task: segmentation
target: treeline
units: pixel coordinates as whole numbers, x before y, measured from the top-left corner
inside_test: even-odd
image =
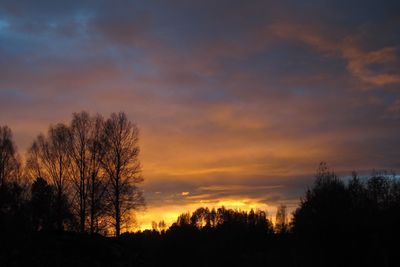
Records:
[[[112,233],[119,236],[123,227],[130,221],[133,209],[144,207],[144,199],[142,193],[137,186],[143,179],[140,168],[138,138],[138,129],[136,125],[129,121],[125,113],[113,113],[106,119],[99,115],[91,116],[88,112],[73,113],[71,121],[67,124],[60,123],[50,126],[47,133],[38,135],[27,152],[25,165],[22,161],[17,151],[10,128],[6,126],[0,127],[0,231],[7,232],[20,231],[60,231],[65,230],[94,233]]]
[[[377,235],[381,237],[386,237],[400,233],[400,180],[395,173],[384,170],[379,171],[375,170],[368,176],[361,177],[355,172],[347,179],[338,177],[333,170],[329,169],[326,163],[322,162],[316,172],[314,184],[309,188],[301,199],[298,207],[289,220],[285,204],[277,207],[275,226],[267,217],[267,212],[258,210],[243,211],[223,208],[211,209],[204,207],[199,208],[192,213],[182,213],[169,229],[158,227],[164,223],[153,223],[153,230],[164,230],[171,231],[180,228],[199,230],[230,228],[233,232],[249,228],[259,228],[264,230],[266,234],[286,234],[290,233],[310,239],[314,238],[343,238],[350,235]]]
[[[108,238],[97,235],[91,236],[67,232],[57,233],[42,231],[28,238],[14,235],[4,239],[7,245],[0,253],[0,262],[8,266],[109,266],[305,266],[398,266],[398,248],[396,243],[400,237],[400,184],[399,177],[387,171],[374,171],[368,176],[361,176],[355,173],[350,177],[339,177],[322,162],[316,172],[315,181],[304,194],[297,209],[289,220],[285,206],[279,206],[274,226],[265,211],[256,210],[243,211],[224,208],[210,209],[206,207],[200,208],[191,213],[184,213],[179,216],[176,222],[169,227],[163,222],[153,224],[154,229],[141,232],[121,234],[119,238]],[[31,186],[31,195],[27,202],[15,201],[11,203],[25,203],[18,207],[2,206],[2,220],[6,212],[16,228],[22,228],[16,224],[25,222],[18,217],[12,217],[13,212],[21,211],[27,222],[32,223],[32,218],[42,218],[25,210],[35,210],[29,205],[36,205],[33,191],[47,192],[47,190],[38,190],[33,188],[53,188],[49,194],[39,193],[57,199],[53,184],[37,178],[35,186]],[[72,221],[79,222],[79,213],[77,213]],[[103,169],[105,182],[109,179]],[[7,186],[14,188],[13,183],[7,182]],[[56,222],[53,218],[52,228],[56,227]],[[75,223],[74,229],[79,229],[79,223]]]
[[[223,206],[216,209],[214,208],[210,209],[207,207],[201,207],[192,212],[183,213],[178,217],[176,222],[172,224],[169,230],[180,228],[184,228],[200,230],[215,229],[226,229],[230,231],[240,231],[248,229],[253,230],[257,229],[266,234],[279,233],[285,233],[289,231],[290,227],[287,216],[286,205],[278,205],[277,210],[275,224],[274,226],[268,217],[267,211],[250,209],[250,211],[234,209],[228,209]],[[167,230],[163,221],[159,222],[160,223],[153,222],[153,230],[161,232]]]
[[[385,239],[390,238],[400,233],[400,180],[394,172],[382,171],[373,171],[369,177],[361,177],[355,172],[352,173],[352,177],[346,182],[339,178],[333,171],[329,170],[325,163],[321,163],[316,174],[316,179],[312,188],[307,191],[294,215],[292,224],[294,233],[310,238],[311,236],[320,239],[340,239],[344,239],[349,235],[354,236],[375,237],[379,239]]]
[[[163,220],[159,223],[153,222],[153,230],[161,232],[170,231],[180,228],[199,230],[230,228],[234,231],[257,227],[270,234],[283,233],[293,233],[297,235],[325,237],[329,235],[336,237],[357,233],[365,235],[380,233],[392,234],[399,231],[400,219],[400,180],[395,173],[384,170],[373,170],[371,175],[361,177],[355,171],[349,178],[339,178],[334,171],[329,169],[326,163],[321,162],[316,172],[314,184],[308,189],[300,201],[299,206],[291,216],[287,214],[287,209],[285,205],[278,205],[274,224],[269,220],[266,211],[256,210],[245,211],[230,209],[224,207],[216,208],[200,207],[193,212],[182,213],[168,230]]]
[[[244,234],[249,232],[253,232],[264,236],[273,232],[273,225],[267,218],[267,214],[265,211],[257,210],[244,211],[224,208],[226,207],[221,207],[217,209],[214,208],[210,210],[209,208],[200,207],[192,213],[184,213],[179,216],[176,222],[167,230],[172,231],[183,229],[188,231],[193,230],[206,231],[221,230],[229,233],[240,232]]]
[[[316,171],[315,180],[301,199],[298,207],[289,219],[284,204],[278,207],[274,226],[264,211],[244,211],[222,208],[212,209],[202,207],[191,213],[184,213],[167,229],[164,223],[153,223],[153,230],[147,230],[141,233],[129,234],[124,237],[127,246],[134,244],[132,251],[139,249],[151,266],[158,266],[166,261],[172,263],[178,256],[182,262],[189,262],[193,259],[199,260],[190,264],[194,266],[365,266],[398,266],[397,248],[395,244],[400,237],[400,179],[395,173],[384,171],[374,171],[369,175],[361,176],[354,172],[351,177],[339,177],[322,162]],[[149,252],[156,255],[155,260]]]

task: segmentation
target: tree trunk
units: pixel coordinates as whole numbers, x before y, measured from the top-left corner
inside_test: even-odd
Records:
[[[90,233],[93,234],[94,234],[94,223],[95,203],[94,197],[95,195],[94,191],[95,189],[95,175],[93,171],[91,179],[91,196],[90,213]]]
[[[57,230],[61,231],[62,229],[62,217],[61,212],[62,206],[61,208],[62,196],[62,192],[61,188],[58,188],[57,193],[57,197],[56,212],[56,216]]]
[[[119,237],[120,235],[121,222],[120,205],[120,200],[119,183],[118,178],[116,181],[116,192],[115,198],[116,196],[115,203],[115,226],[116,236]]]
[[[62,229],[62,208],[61,204],[62,206],[62,170],[63,172],[62,165],[62,156],[60,156],[59,159],[59,180],[57,196],[57,210],[56,214],[57,218],[57,230],[61,231]]]
[[[81,186],[80,199],[80,232],[83,233],[85,232],[85,218],[86,213],[85,196],[85,181],[84,176],[81,175],[81,179],[80,184],[81,182],[80,188]]]

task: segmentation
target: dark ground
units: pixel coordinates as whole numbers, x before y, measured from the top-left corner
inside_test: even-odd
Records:
[[[148,266],[395,266],[399,260],[398,251],[398,244],[385,244],[380,237],[369,237],[363,240],[359,239],[336,240],[332,239],[328,242],[322,243],[300,242],[293,234],[275,235],[266,237],[244,236],[237,234],[227,236],[216,232],[179,230],[179,232],[168,232],[163,235],[149,231],[139,234],[129,234],[117,238],[83,235],[69,232],[57,233],[36,233],[23,236],[3,236],[0,257],[1,266]],[[376,243],[372,238],[376,238]]]

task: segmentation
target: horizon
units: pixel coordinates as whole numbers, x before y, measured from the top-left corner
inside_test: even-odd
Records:
[[[309,179],[308,183],[302,184],[299,189],[299,197],[289,201],[276,203],[273,205],[263,202],[258,202],[248,198],[220,198],[216,200],[197,200],[191,203],[178,203],[170,205],[165,204],[160,207],[151,206],[151,212],[148,212],[147,203],[148,201],[146,197],[146,206],[144,210],[135,210],[132,214],[135,218],[125,230],[131,232],[148,230],[152,230],[152,223],[161,221],[165,222],[168,227],[177,221],[178,216],[184,213],[191,213],[201,207],[212,209],[223,207],[230,209],[241,211],[259,210],[267,212],[267,219],[275,226],[275,221],[276,211],[279,205],[286,205],[288,213],[288,219],[290,220],[294,211],[299,207],[301,197],[305,192],[309,188],[313,185],[316,173],[315,172],[317,168],[314,168],[313,172],[307,175],[304,179]],[[394,169],[381,169],[371,168],[367,170],[356,171],[361,180],[366,179],[372,175],[376,171],[388,171],[388,176],[392,176],[398,179],[400,176]],[[231,184],[232,185],[214,186],[208,187],[208,190],[214,191],[220,191],[241,190],[247,186]],[[339,173],[328,164],[329,169],[337,174],[339,179],[346,183],[351,179],[351,172],[356,170],[349,170],[345,172]],[[278,189],[284,186],[276,185],[278,186],[257,186],[257,189],[262,193],[272,189]],[[23,168],[25,167],[27,155],[27,151],[21,153],[18,149],[18,144],[16,144],[17,154],[22,158]],[[190,196],[190,191],[185,191],[178,194],[181,198],[186,198]],[[69,122],[65,121],[51,124],[49,127],[62,123],[68,126]],[[202,190],[207,189],[205,186],[201,186],[197,189]],[[37,134],[47,134],[44,131]],[[143,183],[138,186],[143,189]],[[162,192],[156,191],[156,196]],[[322,162],[321,160],[316,166]],[[29,182],[33,182],[31,179]],[[146,196],[145,190],[143,190]],[[166,212],[166,207],[168,207]]]

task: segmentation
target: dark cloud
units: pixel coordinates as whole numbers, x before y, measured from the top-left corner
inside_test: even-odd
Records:
[[[72,112],[83,109],[106,115],[113,111],[125,110],[141,129],[141,146],[146,195],[155,214],[166,202],[175,213],[200,205],[235,203],[242,205],[275,205],[281,202],[294,203],[312,180],[312,174],[319,161],[326,160],[341,174],[347,174],[353,169],[364,171],[374,168],[399,169],[400,100],[400,38],[399,1],[279,1],[162,1],[150,2],[128,1],[6,1],[0,2],[0,124],[9,124],[13,129],[22,154],[35,135],[46,130],[50,123],[68,121]]]

